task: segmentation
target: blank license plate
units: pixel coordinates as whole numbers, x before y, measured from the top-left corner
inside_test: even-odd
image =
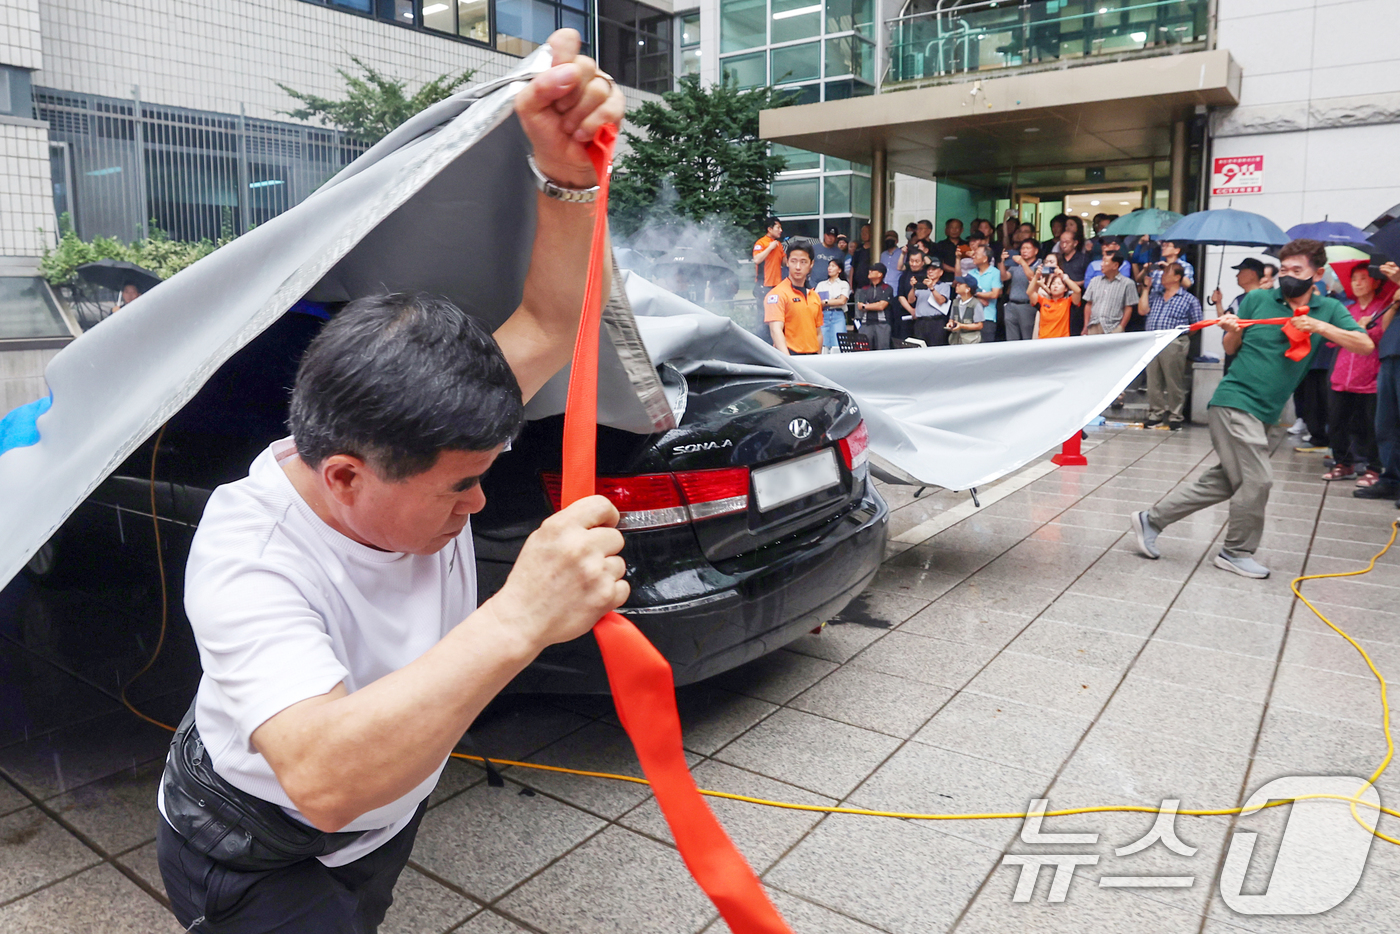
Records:
[[[827,448],[821,451],[772,466],[754,470],[752,477],[757,504],[760,511],[766,511],[784,505],[816,492],[839,484],[840,476],[834,448]]]

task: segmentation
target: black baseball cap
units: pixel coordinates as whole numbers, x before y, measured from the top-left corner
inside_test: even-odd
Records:
[[[1266,268],[1262,262],[1252,257],[1247,257],[1238,264],[1230,268],[1237,270],[1248,270],[1253,272],[1261,277],[1265,274]]]
[[[838,228],[834,226],[830,226],[826,228],[825,233],[829,235],[840,235],[840,232]]]

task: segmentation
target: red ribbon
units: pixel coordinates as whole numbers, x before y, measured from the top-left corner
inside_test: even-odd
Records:
[[[1311,335],[1296,328],[1292,322],[1293,318],[1307,314],[1308,308],[1295,310],[1293,317],[1284,317],[1260,319],[1242,319],[1237,322],[1242,327],[1262,324],[1281,325],[1284,333],[1288,337],[1290,345],[1285,354],[1286,358],[1296,361],[1304,359],[1311,350]],[[1219,324],[1219,319],[1209,319],[1190,325],[1189,330],[1194,331],[1210,326]]]
[[[735,934],[793,934],[769,899],[757,878],[700,795],[684,758],[672,671],[667,661],[632,623],[616,612],[607,613],[592,629],[600,647],[617,711],[687,867]],[[607,202],[612,154],[618,132],[616,126],[604,125],[587,148],[599,180],[585,293],[568,388],[563,437],[562,502],[566,505],[595,492],[598,348],[606,251]]]

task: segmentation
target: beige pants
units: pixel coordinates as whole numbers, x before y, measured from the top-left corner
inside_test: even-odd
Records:
[[[1188,368],[1189,336],[1184,332],[1164,348],[1147,366],[1148,421],[1182,424],[1185,420],[1184,409]]]
[[[1187,486],[1176,489],[1148,512],[1151,524],[1159,530],[1199,510],[1228,499],[1230,503],[1224,551],[1233,556],[1253,554],[1259,546],[1272,482],[1266,427],[1254,416],[1234,408],[1211,406],[1208,411],[1210,435],[1219,462]]]

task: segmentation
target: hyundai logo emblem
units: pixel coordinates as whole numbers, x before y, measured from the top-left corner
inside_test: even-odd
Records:
[[[788,427],[793,436],[799,440],[804,440],[812,435],[813,428],[810,422],[804,418],[794,418],[789,424]]]

